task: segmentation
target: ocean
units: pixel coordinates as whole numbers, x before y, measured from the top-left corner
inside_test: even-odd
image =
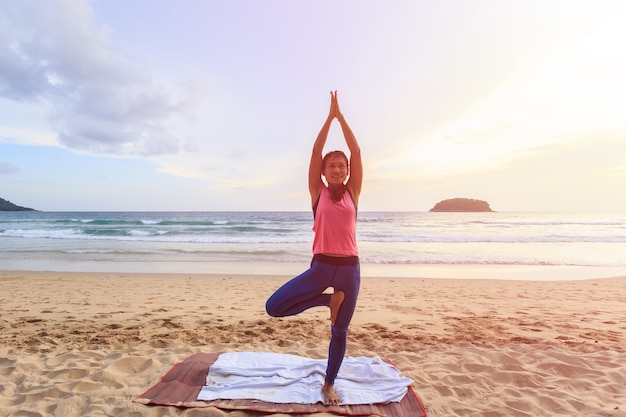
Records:
[[[311,258],[312,216],[311,212],[0,212],[0,270],[19,270],[220,273],[251,273],[251,266],[260,273],[294,273],[306,267]],[[359,212],[357,226],[360,255],[363,271],[379,271],[396,276],[431,276],[441,270],[453,276],[469,270],[479,271],[518,270],[583,270],[602,268],[608,273],[626,275],[626,213],[525,213],[503,212],[479,213],[381,212]]]

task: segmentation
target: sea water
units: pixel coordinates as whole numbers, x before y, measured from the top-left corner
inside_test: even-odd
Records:
[[[209,273],[213,271],[250,272],[248,265],[255,264],[262,274],[275,271],[275,267],[296,265],[300,270],[311,260],[312,214],[308,212],[0,212],[0,269],[39,270],[135,271],[148,272],[188,272]],[[382,267],[409,276],[433,266],[448,266],[447,271],[477,266],[608,268],[626,274],[626,213],[523,213],[501,212],[479,213],[381,212],[359,212],[357,229],[361,263],[364,269],[374,270]]]

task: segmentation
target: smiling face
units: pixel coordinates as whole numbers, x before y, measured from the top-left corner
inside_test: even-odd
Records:
[[[348,174],[348,160],[344,153],[339,151],[328,153],[324,159],[322,173],[326,179],[329,186],[338,185],[342,185],[346,181]]]

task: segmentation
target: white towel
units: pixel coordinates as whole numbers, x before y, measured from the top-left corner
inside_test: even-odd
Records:
[[[232,352],[221,354],[209,370],[206,385],[199,393],[198,400],[233,399],[243,399],[260,400],[273,403],[291,403],[312,404],[324,401],[321,389],[324,382],[326,359],[314,360],[293,355],[264,352]],[[335,382],[335,390],[342,400],[342,404],[375,404],[401,401],[413,381],[409,378],[403,377],[398,369],[385,362],[379,357],[370,358],[364,357],[346,357],[343,362]]]

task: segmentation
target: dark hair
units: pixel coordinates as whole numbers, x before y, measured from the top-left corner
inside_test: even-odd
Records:
[[[345,160],[347,168],[348,166],[349,168],[349,162],[347,157],[344,152],[339,150],[335,150],[335,151],[328,152],[323,158],[322,163],[322,171],[324,171],[326,164],[328,159],[335,157],[341,157]]]

